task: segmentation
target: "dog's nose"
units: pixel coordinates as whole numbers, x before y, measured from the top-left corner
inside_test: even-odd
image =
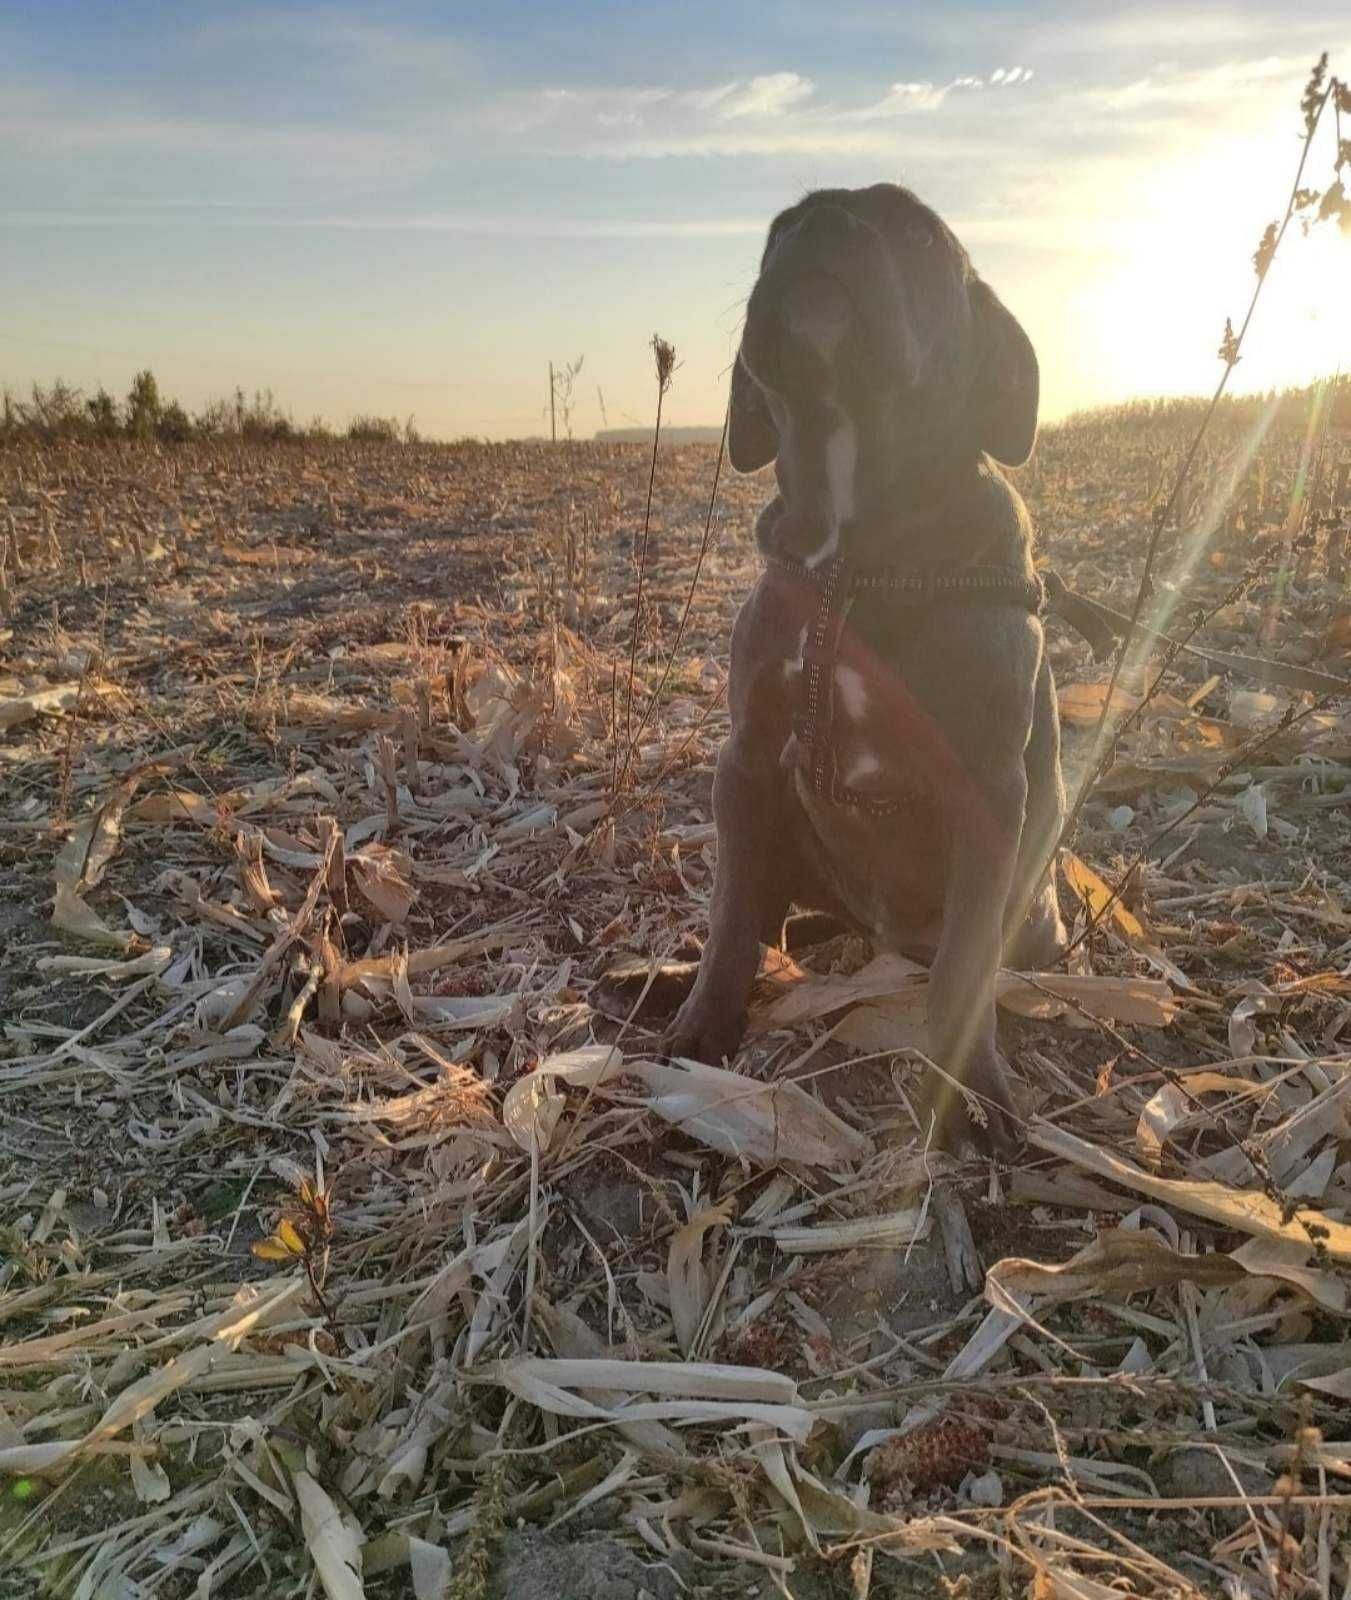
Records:
[[[783,330],[790,341],[804,345],[819,357],[828,361],[848,333],[853,317],[852,303],[839,280],[821,272],[811,272],[790,283],[783,293],[780,305],[780,319]]]

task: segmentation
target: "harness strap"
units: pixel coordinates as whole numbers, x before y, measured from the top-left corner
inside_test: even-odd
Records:
[[[833,674],[841,637],[853,599],[845,562],[836,559],[824,569],[817,612],[802,648],[803,694],[797,728],[800,743],[808,755],[813,792],[824,794],[830,781],[836,777],[830,729],[833,722],[834,700]]]
[[[924,569],[853,570],[843,557],[812,567],[794,558],[767,556],[769,565],[818,589],[820,600],[803,645],[801,698],[794,726],[812,792],[835,804],[852,806],[878,818],[893,815],[901,808],[902,800],[865,795],[841,782],[831,733],[834,719],[834,674],[842,635],[855,594],[884,592],[906,607],[982,604],[1016,607],[1037,614],[1050,609],[1087,637],[1097,656],[1114,642],[1115,633],[1089,602],[1069,591],[1054,572],[1043,578],[1003,567],[973,566],[946,572]]]

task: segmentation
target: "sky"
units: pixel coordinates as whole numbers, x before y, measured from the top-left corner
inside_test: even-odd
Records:
[[[64,380],[121,394],[143,365],[191,409],[235,388],[269,388],[294,416],[411,415],[424,435],[510,437],[548,432],[548,367],[585,358],[574,385],[573,432],[651,423],[655,397],[650,337],[670,339],[680,361],[663,416],[673,424],[716,424],[768,220],[810,187],[902,181],[942,213],[1032,338],[1042,361],[1045,418],[1139,394],[1209,392],[1225,315],[1240,319],[1253,283],[1250,257],[1264,226],[1284,208],[1302,131],[1298,97],[1318,52],[1351,77],[1351,15],[1343,0],[1232,4],[883,4],[870,0],[683,0],[259,6],[0,1],[0,384]],[[1292,233],[1263,296],[1236,387],[1300,382],[1351,361],[1351,242]],[[1321,187],[1332,176],[1330,126],[1307,176]]]

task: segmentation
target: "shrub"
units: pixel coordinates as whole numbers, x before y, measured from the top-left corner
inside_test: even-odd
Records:
[[[46,437],[51,438],[80,431],[84,418],[83,397],[81,391],[58,378],[45,390],[35,382],[31,388],[31,398],[27,405],[20,405],[20,413],[30,428]]]
[[[368,415],[358,415],[353,418],[349,424],[346,435],[349,440],[361,442],[397,442],[401,436],[401,428],[397,419]]]
[[[301,427],[277,402],[270,389],[254,390],[251,396],[238,386],[230,396],[212,400],[192,414],[176,399],[165,397],[151,368],[136,371],[124,402],[120,403],[101,385],[91,397],[58,378],[45,387],[34,382],[28,399],[20,399],[8,386],[0,390],[0,444],[28,438],[106,440],[119,437],[174,444],[196,439],[227,438],[257,443],[334,441],[342,436],[352,441],[383,444],[423,442],[412,415],[402,423],[396,418],[361,413],[344,429],[335,429],[318,415]]]
[[[162,407],[157,382],[151,370],[145,369],[135,375],[126,402],[126,431],[133,438],[148,439],[154,436],[160,418]]]
[[[116,403],[110,394],[101,385],[96,394],[84,402],[90,428],[95,435],[101,438],[110,438],[116,435],[120,428],[120,420]]]
[[[192,438],[194,433],[193,424],[187,413],[178,401],[174,400],[162,409],[156,427],[156,437],[169,443],[182,443]]]

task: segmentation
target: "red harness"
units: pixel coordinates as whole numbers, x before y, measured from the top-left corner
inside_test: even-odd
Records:
[[[976,604],[1011,606],[1039,615],[1045,606],[1046,588],[1039,577],[1003,567],[971,566],[946,572],[918,569],[853,570],[845,558],[837,558],[813,569],[796,560],[769,555],[767,563],[790,577],[807,583],[819,592],[819,600],[803,646],[800,699],[793,725],[811,792],[836,805],[856,807],[877,818],[896,814],[906,803],[901,797],[878,798],[848,787],[840,777],[833,736],[836,673],[843,631],[856,593],[884,591],[905,608]]]

